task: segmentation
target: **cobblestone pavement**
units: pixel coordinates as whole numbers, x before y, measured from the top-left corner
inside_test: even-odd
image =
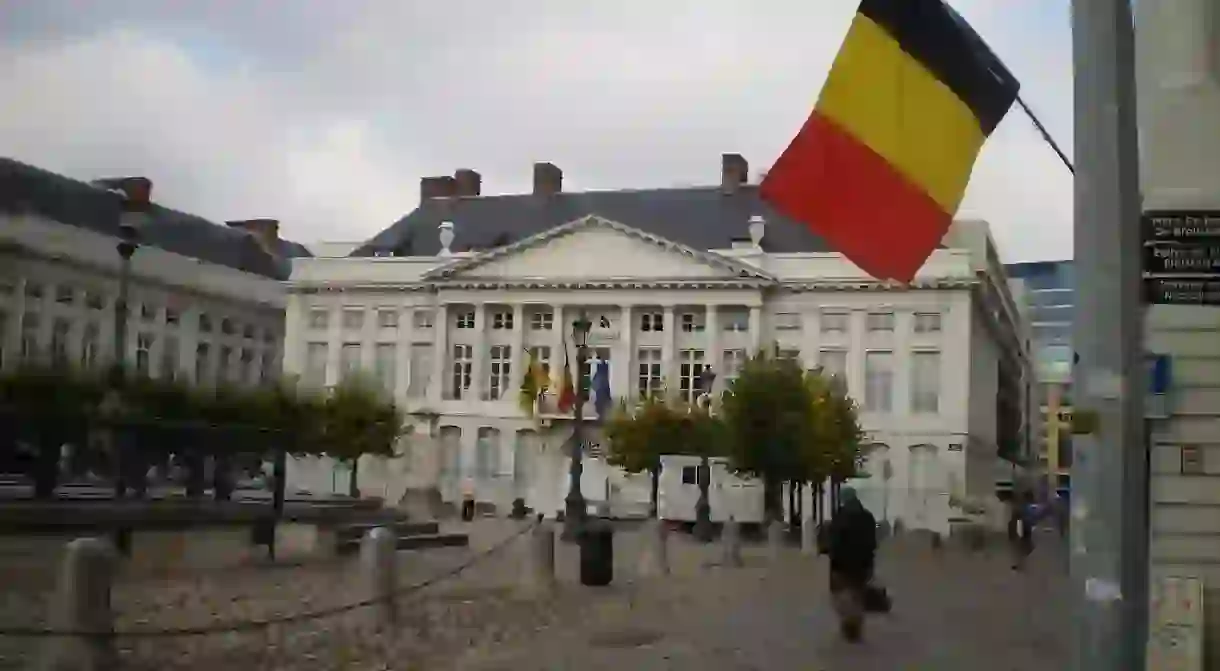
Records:
[[[509,545],[459,574],[399,599],[400,621],[393,631],[375,631],[365,610],[248,631],[200,636],[117,639],[125,669],[210,669],[224,664],[253,669],[430,669],[461,650],[504,647],[564,624],[567,628],[602,616],[603,610],[633,599],[631,585],[641,550],[639,532],[627,526],[615,538],[617,585],[601,591],[576,586],[577,549],[561,542],[557,548],[557,573],[562,587],[546,599],[524,593],[520,588],[525,571],[525,538],[512,539],[525,525],[505,520],[484,520],[452,528],[471,534],[471,547],[399,553],[399,583],[405,587],[446,575],[457,566],[507,540]],[[117,630],[193,627],[278,617],[360,601],[366,595],[353,560],[298,566],[256,566],[172,576],[122,576],[112,594]],[[53,548],[46,548],[40,573],[28,552],[24,554],[28,580],[8,582],[0,595],[0,628],[44,626],[50,600],[48,575],[55,565]],[[705,572],[717,555],[715,548],[685,542],[679,536],[670,547],[675,574],[692,576]],[[41,649],[55,641],[0,636],[0,670],[29,668]],[[753,562],[762,549],[748,549],[746,555]]]
[[[851,646],[840,639],[827,601],[825,560],[789,554],[778,563],[662,581],[643,581],[591,607],[586,617],[520,643],[470,650],[444,667],[452,671],[515,671],[697,669],[701,671],[764,669],[911,671],[1026,671],[1068,668],[1066,566],[1057,541],[1047,538],[1024,573],[1012,572],[1006,556],[998,550],[986,555],[969,555],[953,548],[934,554],[924,542],[904,539],[890,542],[883,551],[879,572],[896,601],[893,614],[869,618],[865,643]]]

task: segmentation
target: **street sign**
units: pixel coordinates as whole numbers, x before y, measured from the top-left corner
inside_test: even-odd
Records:
[[[1220,305],[1220,211],[1206,211],[1200,210],[1178,211],[1157,210],[1143,213],[1141,224],[1144,250],[1142,260],[1146,302],[1154,304],[1199,305]]]

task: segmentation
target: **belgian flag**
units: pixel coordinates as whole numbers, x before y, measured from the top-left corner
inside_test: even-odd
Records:
[[[761,183],[761,196],[780,212],[808,226],[872,276],[909,282],[946,234],[966,189],[979,151],[1014,102],[1020,85],[969,25],[941,0],[863,0],[810,117]]]

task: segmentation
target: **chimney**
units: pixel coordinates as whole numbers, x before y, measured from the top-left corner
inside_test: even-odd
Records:
[[[722,154],[722,191],[726,194],[736,193],[739,187],[748,181],[748,163],[744,157],[739,154]]]
[[[563,177],[562,170],[551,162],[540,162],[533,165],[533,194],[538,195],[554,195],[562,192],[562,181]]]
[[[421,203],[428,200],[439,198],[446,198],[456,195],[457,185],[455,177],[447,176],[437,176],[433,177],[425,177],[420,179],[420,197]]]
[[[279,221],[274,219],[261,218],[247,220],[229,221],[225,223],[232,228],[239,228],[250,234],[265,252],[274,257],[280,257],[279,241]]]
[[[456,171],[454,175],[455,191],[453,195],[460,197],[476,197],[481,195],[481,174],[471,169],[462,168]]]

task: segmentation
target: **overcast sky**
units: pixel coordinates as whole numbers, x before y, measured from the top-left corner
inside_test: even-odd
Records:
[[[564,169],[566,189],[604,189],[717,183],[721,152],[741,152],[758,172],[775,160],[809,112],[858,0],[444,0],[17,0],[0,5],[0,153],[81,179],[136,173],[152,177],[158,202],[217,220],[262,217],[280,218],[284,236],[302,241],[363,240],[416,206],[419,177],[469,167],[484,175],[484,194],[528,191],[532,161],[551,160]],[[1025,117],[1014,110],[986,146],[961,214],[989,219],[1006,261],[1071,258],[1071,179]],[[1021,80],[1023,95],[1071,152],[1071,53],[1068,9],[1062,0],[958,0],[954,3]]]

